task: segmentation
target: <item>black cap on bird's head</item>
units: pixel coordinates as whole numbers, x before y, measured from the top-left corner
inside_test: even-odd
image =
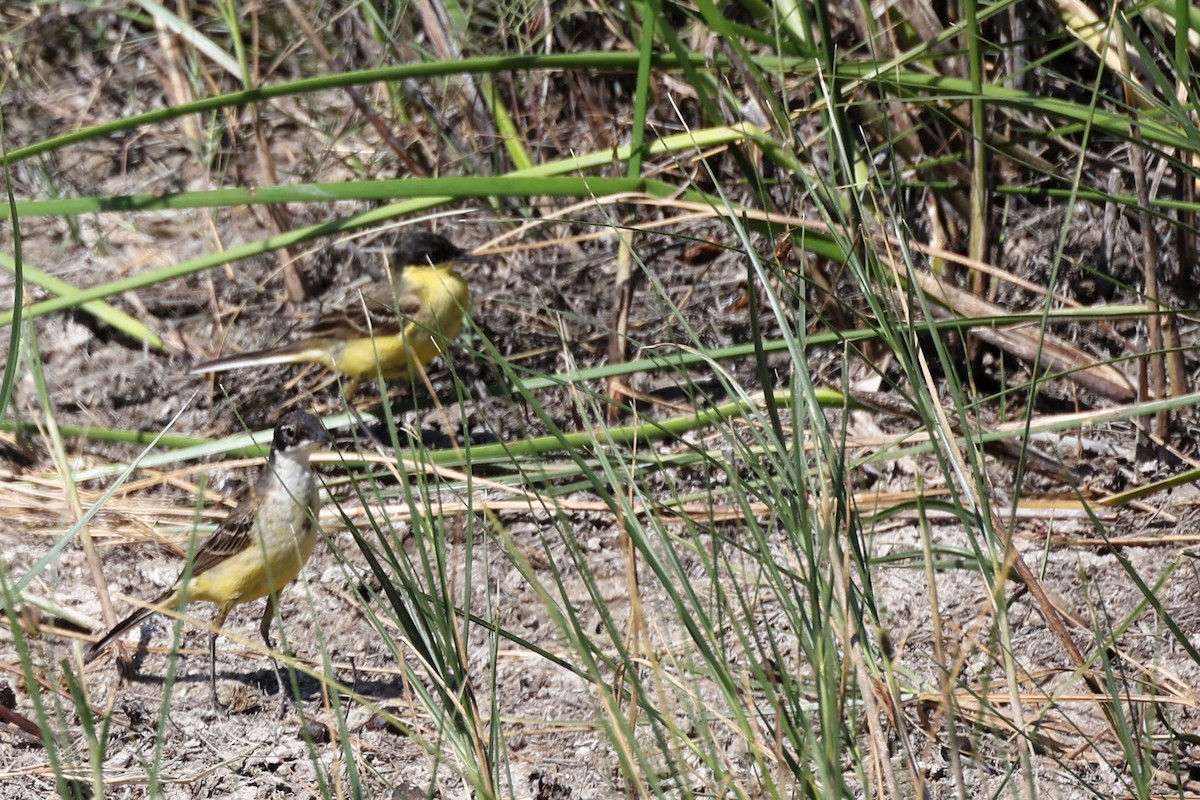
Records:
[[[475,261],[479,259],[438,234],[425,231],[414,231],[403,235],[398,241],[392,254],[392,265],[398,268],[408,266],[426,266],[443,264],[449,262]]]
[[[332,441],[331,437],[318,419],[311,414],[300,411],[294,411],[285,415],[277,422],[274,432],[272,450],[276,452],[316,447],[320,445],[330,445]]]

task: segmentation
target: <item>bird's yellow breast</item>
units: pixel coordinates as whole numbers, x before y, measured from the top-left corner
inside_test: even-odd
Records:
[[[298,536],[288,536],[288,540],[272,543],[269,537],[259,536],[257,545],[235,554],[193,579],[188,592],[189,600],[203,600],[226,606],[241,605],[277,592],[297,577],[313,550],[318,536],[314,526],[306,524]]]
[[[419,310],[404,327],[400,334],[350,339],[342,343],[332,366],[342,373],[356,377],[374,378],[377,367],[385,379],[405,378],[414,375],[413,365],[424,365],[443,352],[447,342],[455,338],[460,332],[469,301],[469,292],[466,282],[457,272],[445,267],[411,267],[403,273],[412,293],[419,298]]]
[[[257,509],[249,540],[245,547],[192,578],[187,590],[189,600],[206,600],[227,608],[276,593],[297,577],[315,547],[318,535],[315,517],[318,500],[316,484],[307,466],[288,459],[275,461],[264,479],[267,485],[258,487],[257,492],[261,504]]]

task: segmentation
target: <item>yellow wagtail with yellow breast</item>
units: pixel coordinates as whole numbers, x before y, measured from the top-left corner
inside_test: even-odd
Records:
[[[197,374],[275,364],[314,363],[351,378],[344,393],[349,397],[360,381],[382,375],[383,379],[414,378],[420,368],[442,352],[460,331],[469,302],[468,283],[454,267],[477,259],[439,235],[427,232],[406,233],[396,247],[388,280],[373,283],[361,291],[361,300],[317,320],[303,331],[303,338],[291,344],[223,357],[196,365],[190,372]]]
[[[197,599],[218,605],[210,640],[210,686],[213,702],[217,707],[215,659],[217,635],[232,607],[266,597],[267,601],[259,629],[268,650],[274,650],[269,634],[279,591],[298,576],[317,542],[318,487],[309,457],[318,446],[330,444],[330,436],[315,416],[299,411],[286,414],[276,425],[269,460],[254,483],[245,487],[238,496],[238,504],[196,552],[190,567],[184,570],[173,587],[114,626],[106,635],[86,649],[85,661],[91,661],[119,636],[158,610],[175,609]],[[283,684],[276,665],[276,675],[282,695]]]

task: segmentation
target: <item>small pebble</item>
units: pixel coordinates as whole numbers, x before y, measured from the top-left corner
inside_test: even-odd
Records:
[[[328,726],[321,722],[314,720],[309,720],[297,731],[297,738],[302,740],[306,738],[306,734],[315,744],[328,744],[331,740],[331,732]]]

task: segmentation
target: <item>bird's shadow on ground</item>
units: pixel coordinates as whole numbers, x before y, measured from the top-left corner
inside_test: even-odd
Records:
[[[325,682],[302,671],[290,670],[281,663],[277,679],[274,666],[270,665],[257,669],[223,668],[218,660],[217,677],[219,693],[222,685],[232,682],[267,697],[279,696],[281,678],[284,693],[303,702],[321,699],[326,694]],[[364,680],[352,675],[332,675],[333,679],[359,695],[381,701],[396,699],[408,694],[407,682],[401,674],[383,679]],[[165,687],[170,656],[163,658],[161,669],[144,669],[148,654],[144,641],[139,643],[127,667],[122,667],[119,658],[116,666],[125,681],[145,686]],[[206,684],[209,680],[208,656],[179,655],[173,683],[187,685]],[[320,671],[320,665],[309,663],[312,669]]]

